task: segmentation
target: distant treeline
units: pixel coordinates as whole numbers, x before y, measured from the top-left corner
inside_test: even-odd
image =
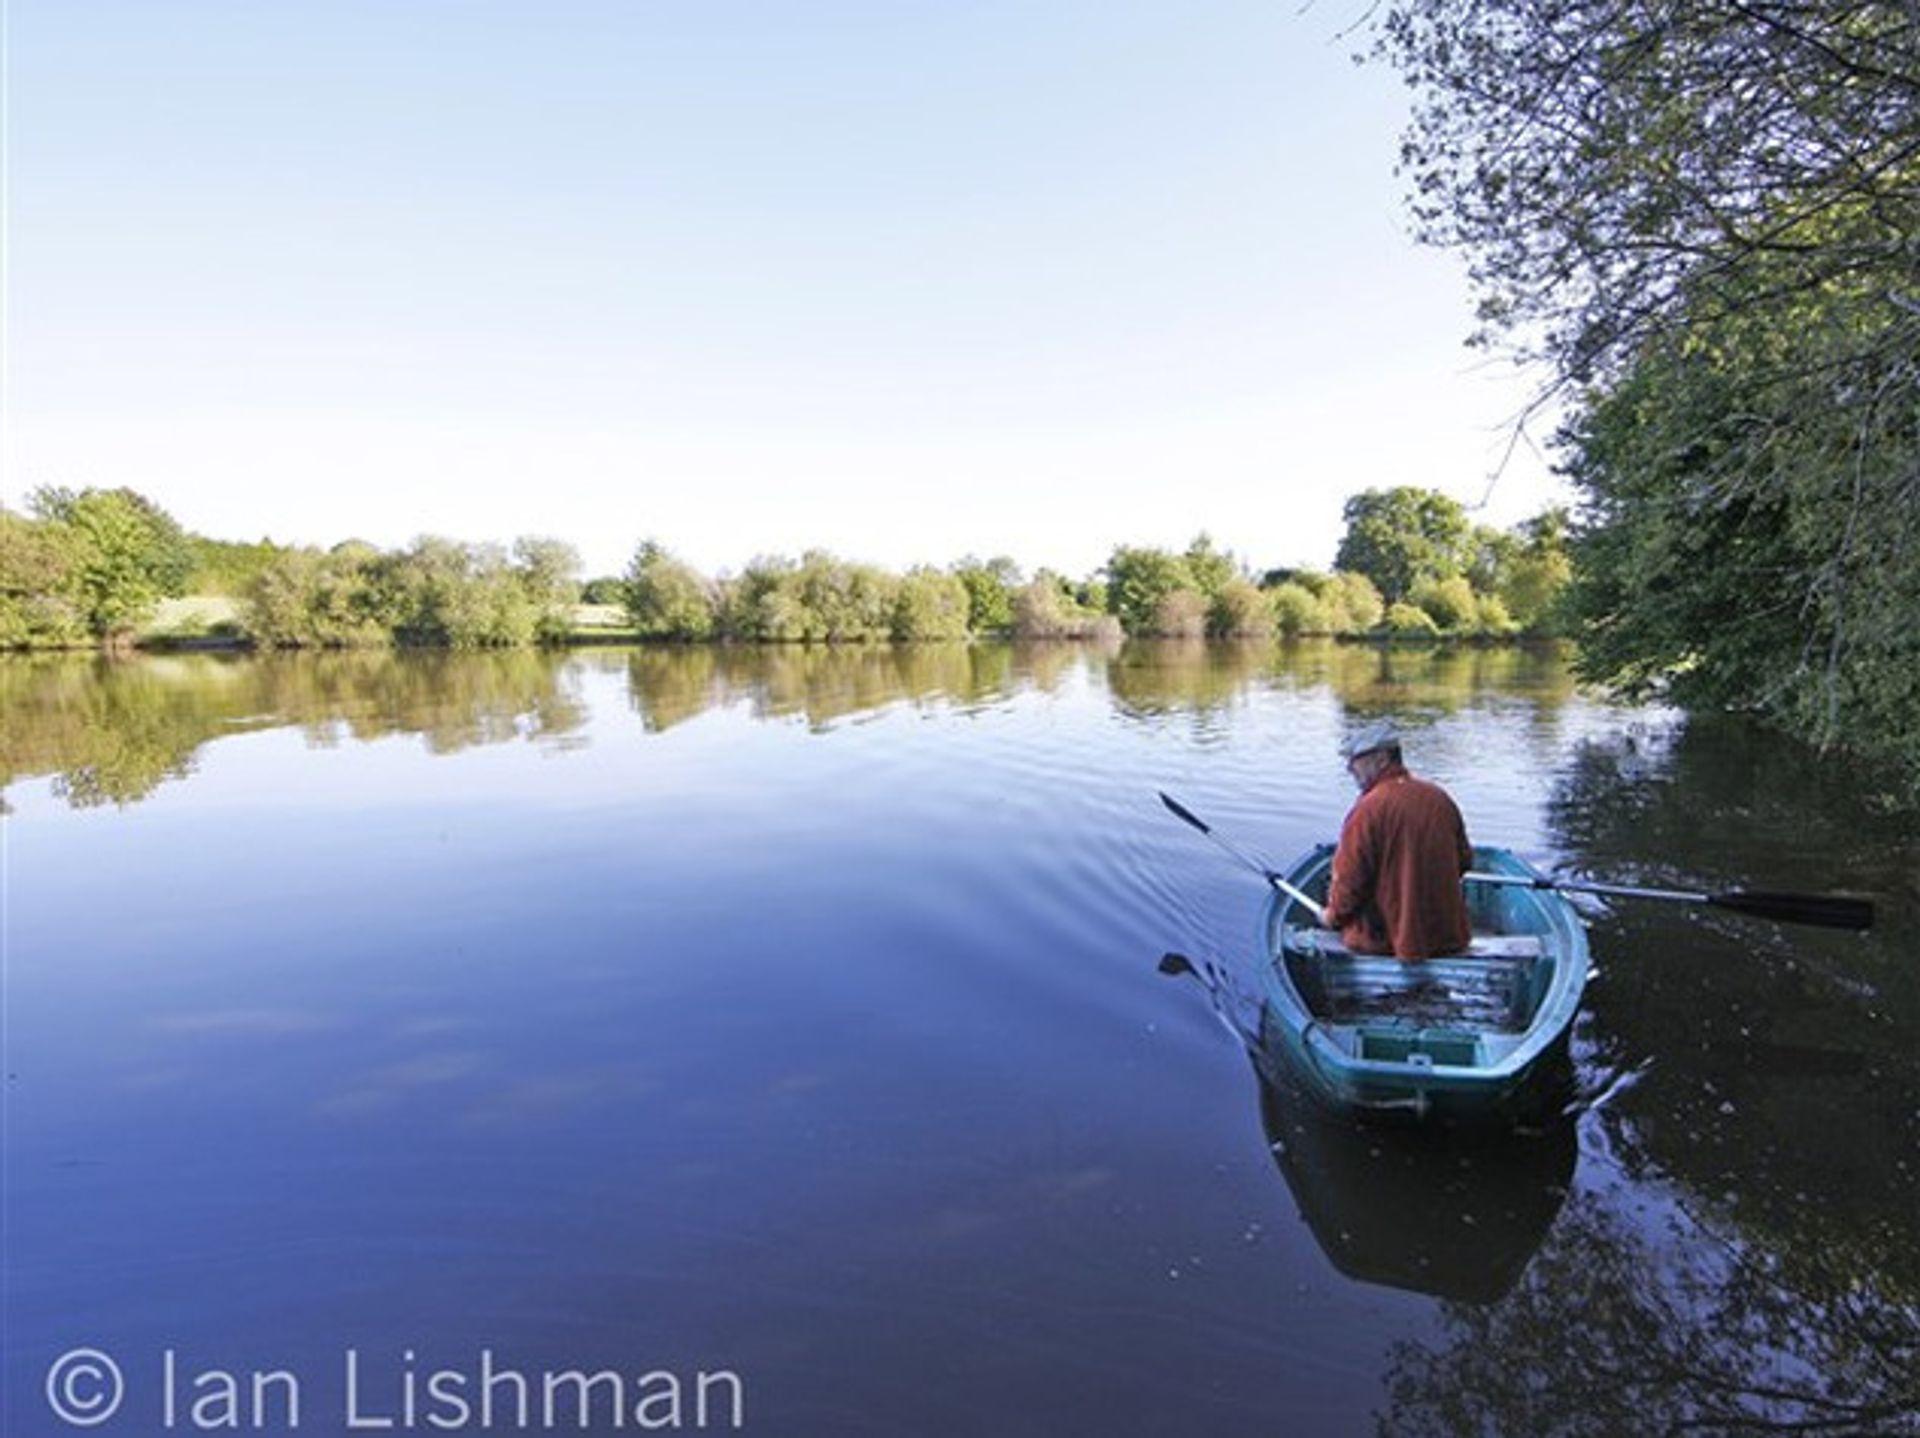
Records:
[[[754,559],[739,574],[703,575],[653,539],[640,543],[624,573],[581,582],[578,554],[558,539],[523,537],[504,547],[427,536],[395,551],[352,540],[326,549],[217,541],[185,532],[158,504],[130,490],[38,490],[25,517],[0,511],[0,645],[16,648],[134,642],[162,599],[217,594],[234,601],[225,636],[265,647],[347,648],[392,645],[476,648],[565,641],[580,632],[580,603],[616,609],[633,637],[646,640],[810,643],[1015,638],[1366,636],[1423,638],[1553,632],[1570,572],[1563,515],[1552,511],[1510,533],[1472,525],[1458,503],[1431,491],[1402,488],[1355,495],[1346,506],[1347,529],[1333,571],[1254,570],[1201,534],[1183,551],[1121,545],[1094,574],[1078,580],[1044,569],[1028,576],[1005,557],[894,572],[819,552]]]

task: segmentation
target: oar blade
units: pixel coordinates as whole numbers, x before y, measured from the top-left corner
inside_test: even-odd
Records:
[[[1211,828],[1196,815],[1163,791],[1159,791],[1159,796],[1162,802],[1174,815],[1204,834],[1211,834]]]
[[[1867,930],[1873,926],[1875,914],[1872,901],[1844,896],[1762,891],[1735,890],[1708,896],[1709,904],[1733,911],[1786,922],[1853,930]]]

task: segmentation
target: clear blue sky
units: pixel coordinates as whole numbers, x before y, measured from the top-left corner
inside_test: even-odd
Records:
[[[1367,486],[1418,482],[1478,502],[1525,384],[1461,346],[1471,318],[1459,260],[1412,245],[1392,168],[1407,104],[1396,76],[1349,60],[1359,2],[1299,9],[1293,0],[867,0],[356,0],[304,4],[8,0],[7,503],[36,483],[135,486],[196,529],[225,537],[398,544],[425,530],[480,540],[549,533],[575,542],[594,572],[617,568],[641,536],[655,535],[709,571],[815,545],[893,566],[999,552],[1083,574],[1119,542],[1180,545],[1202,528],[1256,565],[1331,561],[1343,496]],[[1508,524],[1559,494],[1538,460],[1523,454],[1480,517]]]

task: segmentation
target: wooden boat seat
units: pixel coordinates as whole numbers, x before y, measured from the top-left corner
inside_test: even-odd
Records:
[[[1320,1017],[1339,1024],[1384,1025],[1394,1030],[1452,1028],[1489,1032],[1517,1032],[1525,1027],[1538,988],[1530,981],[1544,951],[1540,935],[1476,935],[1467,954],[1412,961],[1386,956],[1356,955],[1330,930],[1290,926],[1284,933],[1284,949],[1289,954],[1319,958],[1311,1004]]]

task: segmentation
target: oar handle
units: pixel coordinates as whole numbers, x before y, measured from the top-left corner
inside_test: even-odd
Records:
[[[1244,852],[1221,836],[1189,809],[1163,791],[1157,793],[1164,806],[1177,817],[1211,839],[1244,866],[1257,873],[1272,886],[1305,908],[1317,921],[1321,912],[1320,905],[1270,867]]]
[[[1269,871],[1265,875],[1268,882],[1277,890],[1304,908],[1317,924],[1322,914],[1322,906],[1298,888],[1276,873]]]

